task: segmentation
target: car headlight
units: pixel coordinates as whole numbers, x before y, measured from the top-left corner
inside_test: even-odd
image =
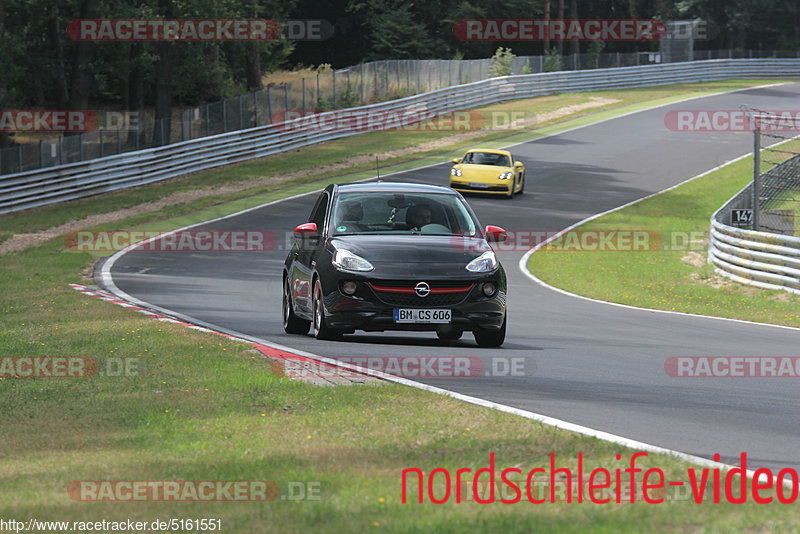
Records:
[[[500,174],[498,178],[501,180],[505,180],[510,179],[513,175],[513,173],[509,171],[507,171]]]
[[[466,269],[471,272],[487,272],[495,270],[497,268],[498,264],[496,257],[493,251],[487,251],[468,263]]]
[[[462,175],[462,173],[460,169],[456,167],[452,167],[451,170],[451,175],[461,177]]]
[[[370,262],[359,256],[354,254],[348,250],[344,249],[337,249],[334,254],[332,264],[340,269],[348,271],[365,272],[373,270],[374,268]]]

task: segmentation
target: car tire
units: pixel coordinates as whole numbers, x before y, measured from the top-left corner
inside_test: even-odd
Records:
[[[518,194],[523,194],[525,185],[525,174],[524,171],[521,177],[521,186],[519,191]]]
[[[328,327],[326,323],[324,308],[322,301],[322,295],[321,284],[318,277],[314,283],[312,302],[312,311],[313,321],[312,321],[314,337],[320,340],[331,340],[341,338],[341,332],[337,330]]]
[[[292,294],[288,277],[284,279],[282,301],[282,317],[283,327],[286,333],[293,334],[307,334],[311,325],[311,321],[300,318],[294,312],[292,300]]]
[[[516,184],[515,184],[512,179],[512,183],[510,187],[509,192],[506,196],[507,199],[513,199],[515,194],[515,190]]]
[[[498,330],[477,330],[473,332],[476,343],[481,347],[488,348],[497,347],[501,346],[504,342],[506,331],[507,316],[503,322],[502,327]]]

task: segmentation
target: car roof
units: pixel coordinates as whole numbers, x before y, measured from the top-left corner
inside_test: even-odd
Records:
[[[387,192],[410,193],[443,193],[447,194],[458,195],[458,193],[448,187],[425,184],[397,182],[373,182],[369,183],[360,183],[342,184],[338,185],[338,192],[342,193],[347,192]]]
[[[473,148],[466,151],[464,153],[477,152],[483,152],[499,154],[506,155],[510,156],[511,155],[510,151],[500,149],[480,148]]]

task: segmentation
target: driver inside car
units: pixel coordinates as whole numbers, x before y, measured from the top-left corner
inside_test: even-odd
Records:
[[[429,208],[422,206],[414,205],[409,208],[406,214],[406,222],[412,231],[420,231],[423,226],[431,223],[432,216],[431,211]]]

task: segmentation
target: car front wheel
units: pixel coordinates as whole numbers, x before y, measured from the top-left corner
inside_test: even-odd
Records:
[[[317,277],[314,284],[314,290],[312,302],[313,306],[313,331],[316,339],[325,340],[338,339],[342,333],[337,330],[329,328],[326,323],[324,309],[321,285],[320,281]]]
[[[507,318],[504,318],[503,324],[499,330],[477,330],[472,333],[478,346],[488,348],[501,346],[504,342],[506,331]]]

